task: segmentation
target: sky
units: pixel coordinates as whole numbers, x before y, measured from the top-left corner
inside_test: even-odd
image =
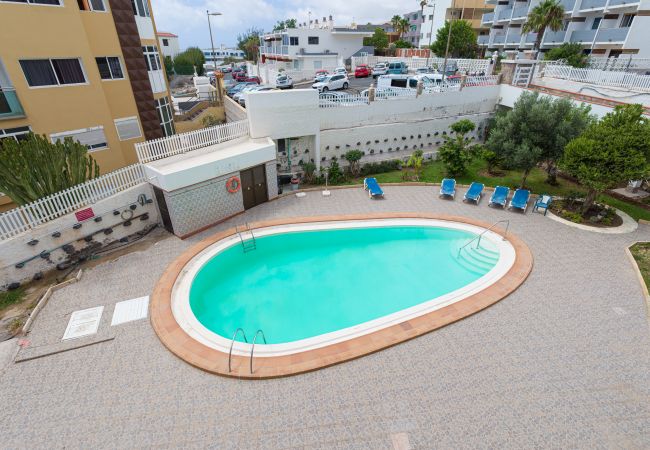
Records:
[[[270,30],[277,21],[295,17],[300,22],[308,21],[310,10],[312,19],[332,15],[336,26],[349,25],[353,20],[360,24],[386,22],[394,15],[419,10],[419,0],[322,0],[318,1],[280,0],[151,0],[157,30],[171,32],[178,35],[181,49],[191,46],[210,47],[210,40],[206,14],[206,10],[213,12],[221,12],[223,16],[212,16],[211,21],[215,47],[220,45],[235,46],[237,35],[252,27]]]

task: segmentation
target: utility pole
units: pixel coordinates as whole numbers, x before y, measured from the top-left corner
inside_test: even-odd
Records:
[[[431,48],[433,36],[432,37],[433,27],[433,22],[435,14],[435,0],[434,0],[430,3],[427,3],[426,6],[432,6],[431,19],[430,31],[429,36],[429,50],[425,66],[428,67],[429,61],[430,56],[432,51]],[[424,12],[424,7],[423,10]]]
[[[450,43],[451,32],[453,23],[453,12],[455,8],[455,0],[452,0],[452,17],[450,18],[448,36],[446,45],[445,56],[443,66],[443,81],[445,81],[447,77],[446,72],[446,68]]]
[[[214,13],[210,13],[209,10],[206,10],[207,17],[209,26],[210,38],[211,43],[212,53],[213,71],[216,72],[216,56],[211,28],[210,16],[218,16],[223,14],[219,12]]]

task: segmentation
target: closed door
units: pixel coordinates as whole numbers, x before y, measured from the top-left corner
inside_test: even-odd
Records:
[[[252,169],[253,173],[253,177],[255,198],[255,204],[257,205],[268,201],[268,196],[267,187],[265,165],[259,165]]]
[[[248,209],[253,207],[256,205],[255,198],[255,185],[253,179],[253,169],[248,169],[240,172],[240,177],[242,185],[242,189],[244,209]]]

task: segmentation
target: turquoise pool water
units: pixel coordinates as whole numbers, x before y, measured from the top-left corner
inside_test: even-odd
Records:
[[[365,228],[291,232],[257,238],[257,249],[244,253],[240,245],[235,245],[215,255],[197,273],[190,290],[190,307],[201,325],[227,339],[231,339],[235,329],[242,326],[250,340],[258,329],[263,330],[269,344],[287,343],[339,330],[382,317],[436,298],[460,288],[480,278],[496,264],[497,256],[471,265],[457,259],[457,249],[475,234],[466,231],[436,227],[414,226],[387,226]]]

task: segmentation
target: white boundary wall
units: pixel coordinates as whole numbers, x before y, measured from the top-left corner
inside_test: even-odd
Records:
[[[441,68],[444,63],[444,58],[435,57],[429,58],[408,58],[394,57],[372,56],[364,56],[362,57],[352,57],[352,71],[354,71],[357,65],[364,64],[372,66],[379,62],[402,62],[406,63],[409,69],[415,69],[435,66]],[[448,58],[447,65],[455,63],[461,72],[472,73],[478,73],[483,72],[487,74],[490,64],[490,59],[464,59]]]
[[[634,91],[646,91],[650,92],[650,75],[640,75],[634,72],[614,71],[594,69],[586,69],[576,68],[566,65],[547,65],[543,70],[543,76],[568,80],[577,82],[602,86],[623,88]]]

